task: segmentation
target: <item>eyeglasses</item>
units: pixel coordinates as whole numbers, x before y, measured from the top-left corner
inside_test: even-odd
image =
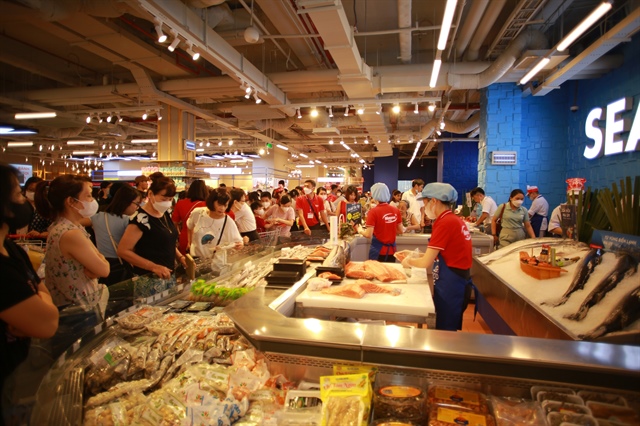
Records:
[[[139,202],[137,202],[133,201],[132,204],[136,205],[138,207],[142,207],[141,203]]]

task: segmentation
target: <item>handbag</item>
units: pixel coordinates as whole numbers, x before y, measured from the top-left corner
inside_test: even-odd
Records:
[[[502,219],[506,205],[506,203],[504,203],[501,212],[498,218],[497,220],[496,218],[496,236],[499,236],[502,228],[502,223],[501,225]]]
[[[105,284],[110,285],[122,282],[130,279],[134,277],[133,269],[129,263],[125,262],[118,256],[117,257],[119,262],[120,263],[113,264],[113,262],[110,262],[110,271],[109,275],[106,279]],[[113,247],[117,254],[117,246],[112,236],[108,222],[107,213],[104,214],[105,220],[106,228]]]

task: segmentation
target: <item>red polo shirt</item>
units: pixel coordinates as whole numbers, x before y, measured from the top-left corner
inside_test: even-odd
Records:
[[[428,247],[439,250],[447,266],[465,270],[470,269],[472,265],[472,246],[471,235],[465,223],[458,217],[449,210],[447,210],[438,217],[433,224],[432,233]]]
[[[401,216],[400,212],[397,208],[386,203],[382,203],[368,211],[366,222],[366,227],[373,227],[373,235],[381,242],[385,244],[393,244],[396,240],[397,223],[401,223]],[[382,247],[380,254],[383,255],[387,254],[389,247]]]
[[[306,195],[301,196],[296,199],[296,210],[303,210],[303,216],[308,227],[314,226],[319,223],[320,216],[320,212],[324,210],[324,201],[319,197],[315,194],[313,194],[313,198],[309,199]]]

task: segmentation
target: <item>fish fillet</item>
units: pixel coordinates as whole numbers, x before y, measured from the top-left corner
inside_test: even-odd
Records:
[[[335,274],[331,272],[324,272],[320,274],[319,273],[318,277],[331,280],[341,280],[342,278],[336,274]]]
[[[355,284],[360,286],[366,293],[383,293],[390,294],[393,296],[397,296],[402,292],[398,289],[384,286],[381,286],[370,281],[362,279],[358,279]]]
[[[324,294],[328,294],[341,296],[360,299],[366,294],[365,290],[361,288],[361,286],[357,284],[347,284],[342,286],[326,288],[320,291]]]
[[[365,270],[373,273],[375,278],[383,282],[401,281],[407,279],[406,275],[401,271],[393,267],[384,264],[384,263],[372,260],[368,260],[364,262],[364,266]]]
[[[345,267],[345,275],[347,278],[360,279],[373,279],[375,275],[371,272],[366,270],[365,269],[363,264],[356,264],[353,262],[349,262]]]

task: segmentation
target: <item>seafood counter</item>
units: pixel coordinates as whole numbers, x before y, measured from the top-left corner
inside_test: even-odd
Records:
[[[482,296],[507,324],[514,334],[535,337],[552,337],[579,340],[613,339],[624,342],[637,342],[640,338],[640,278],[637,254],[626,252],[614,252],[569,240],[551,239],[524,240],[474,260],[473,279]]]

